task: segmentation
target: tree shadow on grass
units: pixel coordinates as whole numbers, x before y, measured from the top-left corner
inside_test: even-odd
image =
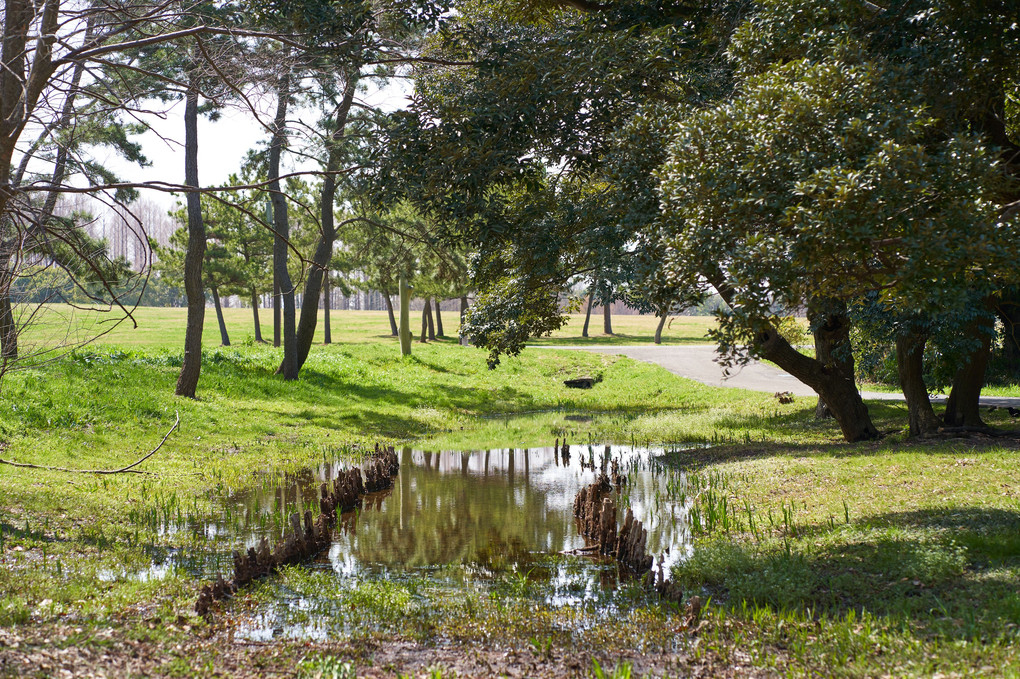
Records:
[[[713,596],[739,608],[744,601],[751,605],[817,616],[840,617],[853,611],[858,620],[863,612],[904,623],[919,634],[952,639],[988,639],[1015,633],[1020,620],[1020,592],[1016,584],[1020,575],[1020,512],[1000,509],[960,508],[897,512],[866,517],[849,526],[806,531],[786,542],[763,547],[719,540],[706,543],[681,570],[680,579],[690,585],[702,584]]]

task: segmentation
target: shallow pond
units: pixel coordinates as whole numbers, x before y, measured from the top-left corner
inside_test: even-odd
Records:
[[[515,605],[571,610],[567,621],[554,624],[579,629],[644,603],[647,593],[615,562],[576,554],[587,543],[578,531],[573,514],[574,495],[615,463],[626,480],[616,491],[618,506],[630,506],[648,532],[647,551],[666,567],[689,554],[690,540],[681,472],[663,469],[655,459],[663,450],[612,445],[572,446],[568,457],[551,448],[445,451],[398,450],[400,469],[392,489],[366,496],[363,507],[342,517],[330,548],[313,563],[286,572],[261,586],[268,601],[242,627],[242,635],[256,640],[278,636],[321,637],[367,624],[363,616],[346,614],[356,607],[384,609],[382,615],[406,615],[409,610],[461,605],[467,597],[480,597],[486,601],[514,599]],[[170,530],[187,531],[207,544],[209,549],[171,554],[169,561],[197,575],[211,577],[231,569],[230,550],[254,545],[263,535],[275,542],[291,513],[317,506],[319,484],[334,478],[341,466],[325,463],[292,475],[260,475],[253,486],[235,491],[224,489],[213,498],[220,515],[211,521],[184,521]]]

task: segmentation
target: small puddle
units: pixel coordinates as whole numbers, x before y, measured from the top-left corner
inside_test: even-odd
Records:
[[[241,625],[238,635],[255,641],[276,637],[324,638],[334,633],[364,628],[365,620],[346,614],[368,595],[376,606],[391,596],[402,611],[433,606],[437,596],[460,601],[472,595],[489,601],[512,596],[549,609],[572,609],[563,625],[577,630],[617,616],[648,596],[616,562],[571,553],[588,545],[576,527],[572,504],[577,493],[615,460],[627,481],[619,491],[618,505],[631,507],[648,532],[647,552],[667,568],[691,554],[683,473],[662,467],[655,459],[665,450],[618,445],[572,446],[567,460],[551,448],[444,451],[398,450],[400,469],[392,489],[366,496],[362,509],[344,516],[330,548],[313,563],[270,580],[263,586],[275,588],[270,601]],[[184,558],[184,549],[167,557],[177,566],[207,579],[232,568],[231,549],[253,546],[264,536],[276,541],[292,512],[317,507],[319,485],[333,478],[341,468],[338,464],[323,464],[296,474],[262,476],[253,487],[220,493],[215,499],[220,514],[215,520],[175,526],[209,545],[203,553]]]

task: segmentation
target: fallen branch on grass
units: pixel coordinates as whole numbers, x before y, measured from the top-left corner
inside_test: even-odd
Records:
[[[174,424],[163,437],[159,444],[151,451],[135,462],[122,468],[110,470],[106,469],[91,470],[38,465],[27,463],[20,463],[3,459],[0,459],[0,464],[4,464],[15,467],[37,469],[72,473],[95,474],[146,473],[145,472],[132,469],[145,461],[159,451],[171,434],[179,425],[179,413],[175,412],[176,419]]]

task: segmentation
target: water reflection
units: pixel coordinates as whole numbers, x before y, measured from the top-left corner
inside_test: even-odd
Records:
[[[648,450],[622,447],[575,450],[567,463],[551,448],[476,451],[414,451],[406,447],[400,454],[401,467],[396,486],[374,510],[362,512],[353,529],[338,536],[328,556],[336,571],[349,576],[365,569],[370,571],[429,568],[438,565],[472,565],[472,577],[522,566],[532,561],[535,554],[567,552],[586,546],[585,539],[578,534],[572,511],[573,499],[580,488],[592,482],[606,460],[617,459],[629,479],[622,491],[649,532],[649,551],[655,555],[664,554],[669,562],[684,553],[684,508],[668,506],[662,499],[661,480]]]
[[[343,515],[329,550],[307,572],[319,575],[336,575],[327,587],[297,592],[278,583],[275,601],[263,608],[241,634],[254,639],[276,636],[318,637],[324,630],[357,626],[340,602],[365,584],[408,583],[452,596],[524,597],[552,608],[570,611],[571,626],[576,629],[601,624],[634,603],[619,593],[633,580],[622,567],[611,561],[570,554],[588,544],[578,532],[573,513],[574,495],[615,462],[626,481],[616,490],[618,506],[630,506],[648,532],[647,551],[667,568],[690,553],[687,510],[675,489],[687,481],[681,472],[663,469],[655,460],[662,450],[624,446],[574,446],[566,457],[554,448],[445,451],[399,450],[400,468],[394,488],[367,496],[360,510]],[[342,467],[339,463],[325,463],[293,474],[259,474],[255,483],[242,489],[220,489],[212,499],[218,515],[211,519],[192,517],[169,528],[178,533],[187,531],[202,548],[177,550],[145,577],[154,577],[171,565],[209,579],[232,568],[231,550],[254,545],[264,536],[275,542],[281,536],[291,513],[317,507],[320,484],[334,479]]]

